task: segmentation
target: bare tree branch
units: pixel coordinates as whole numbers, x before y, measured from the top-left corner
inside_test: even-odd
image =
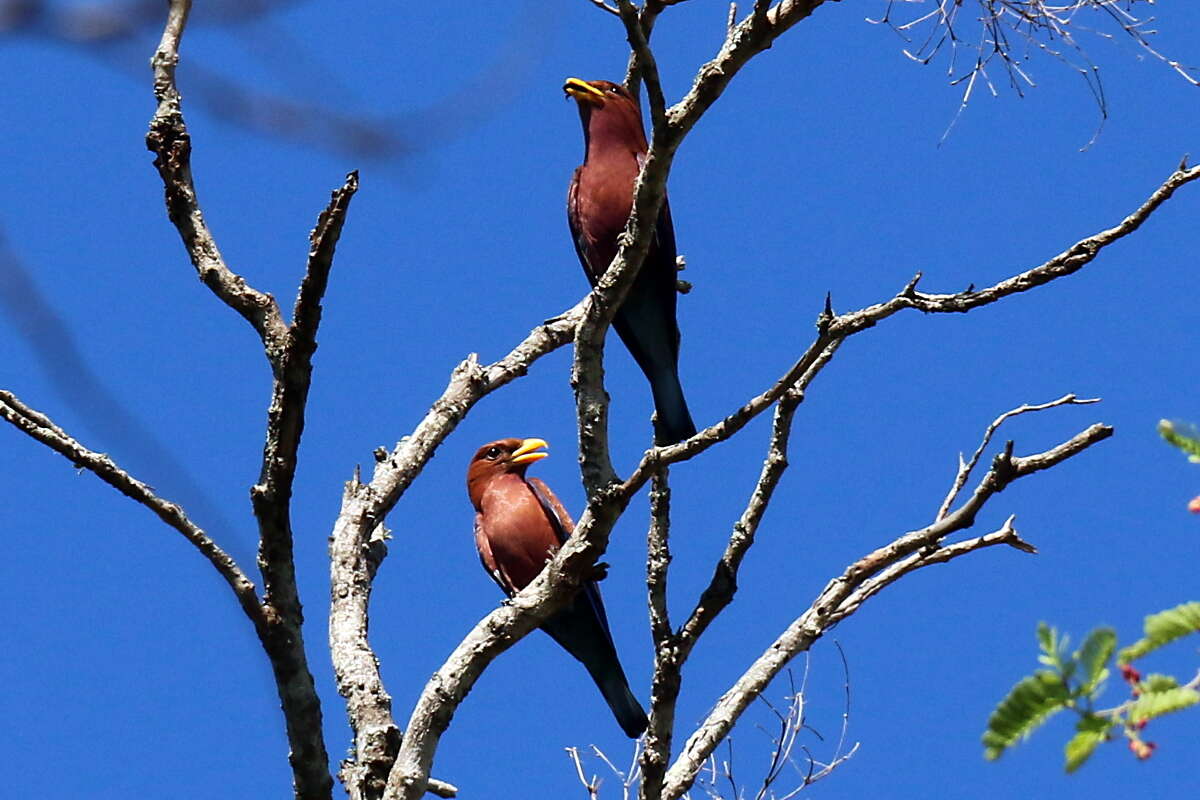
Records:
[[[1133,233],[1179,188],[1200,178],[1200,166],[1189,168],[1184,162],[1133,212],[1116,225],[1077,242],[1047,261],[983,289],[973,289],[952,294],[934,294],[917,291],[916,286],[922,276],[918,274],[890,300],[834,317],[828,307],[818,319],[818,335],[797,362],[768,390],[754,398],[736,411],[684,442],[648,451],[625,483],[625,488],[637,491],[649,478],[649,473],[659,465],[687,460],[728,438],[769,407],[803,376],[812,370],[811,380],[832,354],[825,355],[826,348],[852,335],[868,329],[904,309],[916,309],[926,313],[964,313],[1075,273],[1092,261],[1104,248]]]
[[[666,467],[654,474],[650,496],[651,523],[648,532],[647,580],[650,629],[654,652],[649,719],[641,760],[642,780],[639,787],[639,798],[656,798],[670,757],[675,721],[675,709],[682,682],[679,667],[681,660],[670,621],[667,597],[668,570],[671,559],[669,537],[670,515],[670,494],[667,471]]]
[[[818,336],[792,368],[774,386],[732,414],[683,443],[649,450],[629,478],[618,484],[607,453],[607,436],[602,432],[607,406],[602,383],[594,377],[587,392],[576,380],[577,401],[581,422],[582,471],[590,500],[574,533],[540,577],[515,598],[511,607],[495,611],[477,625],[425,689],[413,718],[421,718],[422,736],[413,738],[411,727],[402,748],[408,759],[392,768],[387,797],[418,797],[422,773],[427,774],[437,741],[456,707],[489,661],[559,608],[607,545],[607,538],[617,516],[659,466],[689,459],[731,436],[800,382],[805,387],[833,355],[842,339],[867,329],[903,309],[912,307],[930,313],[962,313],[1077,272],[1105,247],[1134,231],[1179,187],[1200,177],[1200,167],[1175,171],[1140,208],[1116,226],[1081,241],[1045,263],[982,290],[947,294],[930,294],[916,291],[917,276],[889,301],[835,317],[828,307],[818,320]],[[599,308],[614,287],[630,278],[627,241],[596,289],[567,316],[582,320],[576,332],[576,362],[573,377],[589,371],[602,376],[601,361],[594,345],[602,316]],[[447,390],[418,429],[423,447],[436,446],[480,395],[460,370],[482,379],[480,365],[470,360],[461,365]],[[369,499],[364,506],[344,504],[338,527],[357,521],[358,537],[382,517],[364,515],[364,508],[382,510],[388,497],[365,488],[358,496]],[[376,466],[376,483],[384,466],[382,486],[400,487],[388,462],[400,455],[405,475],[414,477],[423,462],[406,455],[415,451],[412,439],[404,441],[384,463]],[[677,789],[679,761],[667,774],[664,790],[670,793]],[[451,414],[443,404],[449,394],[468,406],[454,405]],[[649,186],[645,167],[638,186]],[[560,317],[548,324],[558,324],[568,317]]]
[[[652,23],[653,17],[645,6],[641,11],[629,0],[618,0],[619,15],[625,27],[632,54],[631,59],[631,69],[635,68],[646,86],[651,114],[652,129],[657,130],[662,129],[666,123],[666,105],[659,77],[656,61],[648,43],[649,29],[645,26]]]
[[[784,1],[764,11],[762,6],[733,28],[716,59],[702,68],[688,96],[665,113],[665,122],[652,132],[652,146],[637,183],[634,206],[616,257],[595,288],[570,314],[577,327],[556,330],[576,340],[572,377],[580,425],[581,467],[588,503],[575,532],[541,576],[514,599],[512,605],[493,612],[476,626],[421,694],[388,782],[387,797],[417,797],[423,789],[436,745],[457,706],[488,662],[558,608],[604,549],[613,523],[630,499],[660,466],[687,459],[732,435],[801,381],[809,382],[832,355],[840,341],[907,307],[942,313],[966,311],[1077,271],[1104,246],[1134,230],[1176,187],[1200,175],[1187,172],[1174,174],[1145,206],[1117,227],[1079,243],[1065,254],[987,290],[940,296],[917,292],[915,280],[889,302],[835,317],[828,308],[819,321],[817,339],[775,386],[726,418],[682,444],[650,450],[628,480],[618,483],[607,449],[607,398],[603,386],[603,340],[610,318],[634,279],[647,250],[673,155],[682,139],[745,62],[822,3]],[[415,432],[377,465],[371,484],[356,489],[344,506],[333,537],[347,536],[363,549],[367,537],[422,467],[424,461],[479,397],[496,387],[479,363],[469,359],[457,368],[450,385]],[[534,359],[543,351],[542,344],[529,341]],[[508,381],[516,375],[502,368],[500,376]]]
[[[1030,55],[1040,51],[1082,76],[1098,106],[1101,129],[1108,115],[1108,104],[1099,66],[1095,65],[1075,33],[1091,33],[1099,39],[1114,39],[1111,34],[1088,25],[1094,18],[1121,31],[1140,51],[1167,65],[1192,85],[1200,85],[1200,72],[1166,56],[1152,45],[1150,38],[1155,32],[1148,27],[1154,18],[1138,18],[1131,11],[1139,2],[1152,6],[1154,0],[976,0],[975,10],[964,22],[960,17],[966,4],[959,0],[936,0],[930,10],[899,24],[891,18],[896,1],[889,0],[881,19],[866,19],[869,23],[887,25],[910,46],[901,51],[906,57],[923,65],[931,63],[945,49],[950,50],[947,74],[951,86],[963,86],[959,106],[942,139],[946,138],[978,88],[984,85],[993,96],[999,94],[988,68],[998,61],[1010,88],[1022,97],[1026,89],[1037,85],[1029,70]]]
[[[190,0],[171,0],[169,15],[161,41],[153,56],[154,88],[158,105],[147,135],[147,147],[156,154],[155,164],[164,182],[168,215],[179,232],[189,256],[200,278],[220,299],[245,318],[264,340],[281,341],[285,334],[283,320],[273,298],[248,286],[242,277],[234,273],[227,267],[200,209],[190,165],[191,143],[181,110],[181,98],[175,83],[175,72],[179,59],[179,46],[191,6]]]
[[[610,14],[620,17],[621,13],[617,8],[610,6],[602,0],[588,0],[592,5]]]
[[[89,450],[52,422],[49,417],[29,407],[10,392],[0,390],[0,416],[18,429],[67,458],[78,468],[87,469],[125,495],[148,508],[168,525],[181,533],[206,558],[229,585],[246,615],[259,630],[265,625],[265,617],[257,598],[255,586],[232,557],[188,518],[186,512],[177,504],[158,496],[151,487],[122,470],[109,456]]]
[[[682,796],[691,785],[700,769],[746,708],[795,655],[805,651],[831,627],[853,613],[863,601],[916,568],[947,561],[989,545],[1010,544],[1028,552],[1028,545],[1007,525],[996,533],[948,547],[939,547],[942,538],[973,526],[976,514],[991,497],[1017,479],[1062,462],[1113,434],[1110,427],[1096,424],[1050,450],[1027,457],[1013,457],[1011,445],[995,459],[989,472],[983,477],[970,498],[953,513],[923,529],[906,534],[857,561],[829,583],[819,597],[766,650],[719,701],[690,739],[666,775],[662,797],[671,800]],[[903,564],[904,559],[917,553],[917,563]],[[921,550],[931,550],[932,561],[920,557]]]
[[[1032,411],[1038,411],[1062,405],[1078,405],[1091,404],[1100,402],[1100,398],[1079,399],[1072,393],[1052,401],[1036,405],[1024,405],[1006,412],[991,423],[985,431],[979,446],[968,461],[964,461],[960,453],[958,470],[954,483],[938,511],[934,521],[944,518],[975,467],[997,429],[1008,419]]]
[[[199,206],[190,165],[191,146],[174,77],[181,40],[191,6],[190,0],[172,0],[162,38],[151,62],[158,105],[146,139],[165,187],[167,210],[202,281],[225,303],[244,317],[257,330],[274,377],[260,477],[249,493],[259,528],[259,562],[264,588],[262,606],[267,624],[257,630],[272,667],[285,718],[297,798],[330,798],[333,789],[322,730],[320,702],[307,662],[302,629],[303,613],[295,576],[290,508],[297,453],[301,437],[320,316],[320,305],[350,200],[357,189],[357,175],[352,173],[331,200],[312,233],[307,270],[296,301],[294,322],[287,325],[273,297],[257,290],[226,266]]]
[[[582,312],[582,303],[537,327],[505,357],[489,365],[481,365],[473,354],[456,367],[445,390],[418,425],[390,453],[380,452],[371,481],[365,485],[356,477],[348,483],[330,541],[331,577],[330,649],[339,691],[347,701],[347,712],[356,735],[354,757],[343,764],[342,775],[353,798],[378,798],[396,759],[401,734],[392,717],[391,699],[384,688],[377,659],[367,637],[371,581],[385,553],[371,534],[382,529],[382,521],[418,475],[438,447],[480,399],[526,373],[537,359],[569,342]],[[435,791],[435,781],[425,782],[430,791]]]

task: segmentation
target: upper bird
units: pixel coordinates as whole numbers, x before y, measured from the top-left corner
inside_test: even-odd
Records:
[[[567,78],[563,90],[577,101],[585,139],[584,163],[575,170],[568,193],[568,220],[578,257],[591,283],[595,285],[618,252],[617,238],[623,231],[632,210],[634,186],[648,150],[638,103],[623,86],[608,81]],[[656,409],[656,444],[674,444],[697,433],[678,378],[679,334],[676,319],[677,276],[675,240],[668,202],[665,197],[648,253],[635,281],[613,319],[613,326],[649,381]]]
[[[488,443],[477,450],[468,467],[467,489],[475,511],[475,542],[485,570],[510,597],[536,579],[548,560],[573,531],[573,522],[561,503],[543,482],[536,478],[526,479],[525,473],[530,463],[548,456],[545,440],[511,438]],[[549,618],[540,627],[587,668],[624,732],[635,739],[647,728],[647,716],[630,689],[616,652],[598,587],[594,581],[588,581],[565,608]]]

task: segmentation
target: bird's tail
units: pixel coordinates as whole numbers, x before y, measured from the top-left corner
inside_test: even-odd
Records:
[[[629,738],[636,739],[646,730],[648,723],[647,715],[629,687],[625,676],[618,665],[617,670],[607,669],[600,675],[588,668],[591,675],[621,728]]]
[[[665,369],[658,372],[651,381],[651,386],[656,412],[655,438],[658,445],[675,444],[692,436],[697,432],[686,402],[677,372],[673,369]]]
[[[571,605],[543,622],[542,629],[576,659],[582,663],[597,686],[621,728],[631,738],[638,738],[648,725],[647,716],[630,689],[603,616],[603,607],[594,585],[589,585],[575,597]]]

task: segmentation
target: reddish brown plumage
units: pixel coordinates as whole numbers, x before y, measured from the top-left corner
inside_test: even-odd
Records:
[[[631,213],[635,183],[648,149],[638,104],[622,86],[606,81],[585,81],[570,77],[563,88],[578,104],[585,137],[585,162],[575,170],[568,193],[568,220],[579,259],[592,285],[599,280],[617,253],[618,241]],[[676,248],[668,201],[664,198],[653,240],[635,282],[614,317],[613,326],[648,379],[654,397],[658,426],[655,436],[661,445],[680,441],[696,433],[680,384],[678,374],[679,333],[676,321],[677,278]]]
[[[512,438],[489,443],[478,449],[468,468],[467,481],[468,494],[475,509],[475,541],[483,566],[507,595],[514,595],[535,579],[550,558],[573,531],[573,522],[561,503],[541,480],[524,477],[530,463],[546,456],[543,440]],[[626,734],[635,739],[646,727],[645,713],[631,693],[613,644],[604,607],[596,584],[588,580],[569,605],[543,623],[542,628],[587,668]]]

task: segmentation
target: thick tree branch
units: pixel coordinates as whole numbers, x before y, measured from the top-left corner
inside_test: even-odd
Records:
[[[155,153],[155,165],[164,183],[168,216],[178,231],[188,254],[201,280],[224,302],[248,321],[265,341],[282,339],[285,327],[280,312],[273,298],[248,286],[242,277],[234,273],[227,267],[200,209],[190,165],[191,143],[181,110],[181,97],[176,86],[175,73],[179,58],[179,46],[191,7],[191,0],[171,0],[164,33],[151,61],[154,77],[154,92],[158,103],[146,140],[148,149]]]
[[[273,297],[250,286],[226,265],[200,209],[190,165],[191,145],[175,80],[180,44],[191,4],[189,0],[171,0],[163,36],[152,60],[157,107],[146,140],[164,184],[168,212],[202,281],[224,302],[244,317],[258,332],[274,377],[260,477],[249,493],[259,529],[259,563],[264,589],[262,608],[266,623],[257,630],[271,664],[287,727],[296,797],[322,799],[331,797],[332,784],[323,737],[320,703],[307,662],[302,629],[303,613],[295,576],[290,503],[320,317],[320,304],[350,200],[357,188],[357,175],[351,174],[334,196],[312,232],[307,270],[296,301],[294,323],[287,325]]]
[[[802,653],[834,625],[856,611],[866,599],[918,567],[945,562],[983,547],[1005,543],[1029,553],[1031,547],[1017,536],[1008,523],[995,533],[943,548],[939,543],[947,536],[973,526],[976,515],[988,499],[1019,478],[1058,464],[1112,435],[1111,427],[1096,424],[1052,449],[1027,457],[1013,457],[1011,444],[993,460],[992,466],[963,505],[942,519],[922,529],[904,535],[859,560],[831,582],[809,608],[786,629],[723,696],[689,740],[666,775],[662,798],[673,800],[688,790],[704,763],[744,711],[796,654]],[[905,563],[915,553],[917,561]]]
[[[109,456],[89,450],[55,424],[50,418],[26,405],[10,392],[0,390],[0,416],[26,434],[62,455],[79,468],[88,470],[123,494],[148,508],[164,522],[179,532],[206,558],[229,585],[243,610],[257,629],[262,629],[266,622],[256,594],[255,586],[232,557],[228,554],[200,528],[193,523],[179,505],[158,496],[151,487],[122,470]]]
[[[669,538],[670,518],[670,492],[666,467],[652,478],[650,497],[651,519],[648,534],[647,582],[650,629],[654,655],[648,727],[645,736],[645,745],[640,758],[642,776],[639,788],[639,798],[646,800],[657,798],[662,779],[669,762],[674,730],[676,705],[682,682],[679,668],[680,658],[669,615],[667,585],[671,558]]]

